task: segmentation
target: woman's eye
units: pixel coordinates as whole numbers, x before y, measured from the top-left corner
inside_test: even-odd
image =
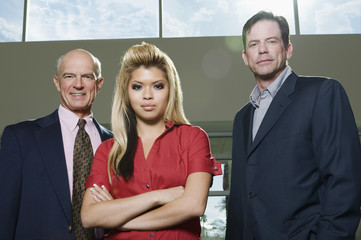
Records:
[[[160,83],[157,84],[156,85],[155,83],[154,88],[159,89],[164,89],[164,84]]]
[[[132,87],[133,90],[137,90],[141,89],[141,86],[137,84],[133,84]]]

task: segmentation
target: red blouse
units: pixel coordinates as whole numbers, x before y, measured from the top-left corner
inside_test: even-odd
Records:
[[[146,159],[144,155],[142,143],[139,137],[134,162],[134,169],[133,178],[126,183],[122,177],[118,178],[111,172],[112,186],[108,180],[107,164],[109,152],[113,144],[113,138],[102,143],[97,150],[93,162],[91,172],[86,183],[86,188],[92,187],[93,184],[104,185],[110,192],[113,198],[125,198],[154,190],[163,189],[179,186],[185,186],[188,175],[195,172],[207,172],[213,175],[222,175],[221,164],[211,156],[209,140],[207,135],[201,128],[190,125],[182,124],[173,124],[166,122],[166,131],[156,139]],[[186,240],[200,239],[200,234],[201,230],[199,218],[194,218],[180,225],[165,230],[153,231],[136,231],[122,232],[117,230],[113,230],[105,236],[105,239],[127,240],[132,239],[173,240],[177,239]]]

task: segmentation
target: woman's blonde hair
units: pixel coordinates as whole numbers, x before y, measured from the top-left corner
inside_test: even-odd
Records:
[[[149,68],[155,67],[161,70],[168,81],[169,87],[169,96],[167,105],[164,116],[164,121],[175,123],[189,123],[185,116],[182,103],[183,99],[182,91],[179,77],[174,64],[167,54],[163,52],[155,46],[144,42],[139,45],[132,46],[124,55],[121,62],[121,67],[116,79],[116,83],[113,100],[111,119],[112,130],[114,135],[114,143],[109,155],[108,162],[108,174],[111,182],[110,175],[112,170],[117,177],[122,176],[126,179],[133,177],[134,163],[134,157],[137,145],[138,138],[136,130],[136,121],[135,114],[131,106],[128,94],[128,87],[133,71],[141,67]]]

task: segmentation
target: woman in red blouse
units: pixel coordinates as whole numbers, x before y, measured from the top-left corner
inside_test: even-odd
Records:
[[[105,239],[156,239],[173,240],[177,239],[186,240],[200,239],[200,218],[204,213],[206,206],[209,188],[212,182],[212,176],[221,174],[221,166],[211,155],[208,136],[201,128],[190,125],[185,117],[182,104],[182,94],[179,77],[172,61],[166,54],[153,45],[144,43],[131,47],[123,57],[121,69],[117,77],[116,87],[113,101],[111,122],[114,138],[102,143],[95,154],[91,172],[87,180],[81,216],[84,227],[101,227],[113,230],[105,235]]]

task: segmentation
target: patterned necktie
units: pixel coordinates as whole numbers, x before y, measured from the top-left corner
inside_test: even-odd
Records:
[[[72,207],[72,214],[74,235],[76,240],[88,240],[95,239],[94,233],[94,229],[90,228],[86,229],[82,227],[80,213],[83,197],[85,190],[85,182],[90,172],[93,156],[93,152],[91,143],[90,138],[84,128],[86,121],[83,119],[79,119],[78,125],[79,129],[77,133],[74,146],[73,159],[73,184]]]

